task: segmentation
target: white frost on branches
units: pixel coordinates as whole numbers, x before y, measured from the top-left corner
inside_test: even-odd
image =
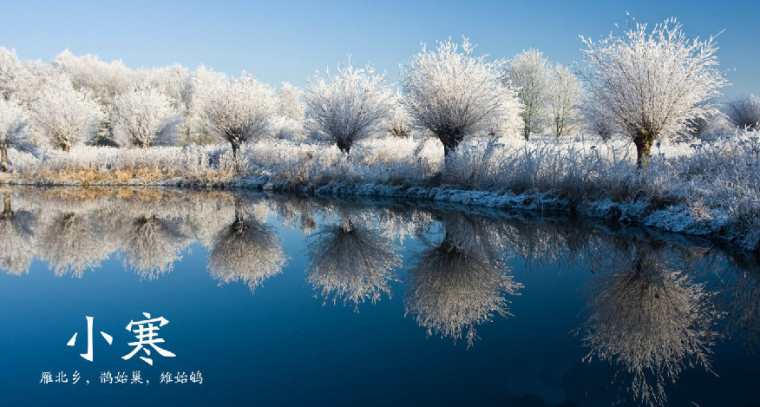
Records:
[[[43,91],[41,97],[33,106],[35,124],[44,136],[46,141],[53,146],[67,152],[74,146],[80,145],[91,140],[98,128],[101,112],[98,105],[86,91],[74,89],[69,81],[62,76],[60,81],[48,84]]]
[[[518,91],[518,97],[523,106],[522,115],[524,124],[523,131],[523,137],[527,140],[534,134],[540,134],[546,124],[546,116],[549,98],[551,72],[548,61],[539,50],[528,49],[509,60],[506,70],[506,77]]]
[[[8,157],[7,152],[8,148],[12,148],[22,151],[29,151],[33,149],[29,139],[29,135],[27,131],[27,121],[25,112],[17,101],[13,100],[6,100],[0,96],[0,153],[2,157],[0,164],[2,171],[8,171]]]
[[[177,127],[181,121],[180,117],[167,96],[155,88],[148,88],[138,87],[115,98],[111,114],[113,138],[116,143],[123,147],[134,147],[147,148],[154,145],[173,145]]]
[[[321,77],[318,72],[309,82],[304,98],[307,108],[306,119],[306,128],[310,136],[318,140],[335,144],[343,152],[348,154],[352,146],[358,141],[380,133],[384,121],[389,115],[393,94],[384,86],[385,74],[375,74],[373,67],[368,66],[364,69],[358,69],[349,62],[346,66],[339,66],[335,75],[326,74]]]
[[[276,108],[272,89],[249,75],[244,74],[238,79],[228,81],[221,86],[212,90],[204,106],[204,110],[210,134],[216,137],[217,141],[229,143],[232,148],[233,155],[237,160],[237,152],[243,143],[255,142],[262,138],[269,136],[273,119],[276,113]]]
[[[428,51],[424,46],[421,52],[414,56],[410,63],[401,67],[401,84],[403,88],[405,103],[418,126],[435,134],[443,144],[447,156],[454,151],[464,138],[490,132],[497,132],[504,136],[517,134],[522,126],[520,115],[522,108],[511,85],[504,81],[503,61],[487,61],[485,56],[476,57],[472,55],[474,47],[466,37],[461,46],[449,41],[439,42],[436,51]]]
[[[308,281],[316,288],[320,288],[322,297],[327,301],[332,296],[333,303],[340,299],[347,303],[352,303],[356,310],[359,304],[368,301],[376,303],[384,293],[390,296],[389,282],[395,278],[393,269],[401,265],[400,256],[398,255],[391,239],[383,236],[378,230],[358,227],[349,221],[339,225],[327,226],[311,237],[308,246],[312,262],[308,272]]]
[[[580,36],[588,48],[584,52],[584,58],[592,70],[584,75],[590,91],[589,100],[602,115],[613,121],[614,126],[627,133],[636,144],[640,166],[646,166],[650,150],[655,139],[685,133],[688,129],[689,119],[704,118],[716,109],[707,100],[719,95],[719,89],[727,84],[718,69],[717,48],[713,37],[705,41],[687,39],[682,30],[682,25],[674,19],[668,19],[648,33],[646,25],[639,24],[627,30],[621,38],[613,34],[597,43],[588,38]]]
[[[579,113],[583,92],[581,84],[573,72],[566,66],[557,64],[550,68],[549,87],[547,102],[547,106],[549,117],[549,121],[554,135],[558,138],[569,135],[578,130],[580,121],[580,113]]]

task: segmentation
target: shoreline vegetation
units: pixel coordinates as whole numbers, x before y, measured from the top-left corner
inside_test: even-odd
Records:
[[[387,138],[368,140],[357,145],[349,157],[334,147],[285,141],[267,142],[245,145],[239,152],[237,171],[229,146],[159,147],[143,150],[87,146],[76,147],[69,153],[48,151],[38,156],[14,151],[13,173],[0,173],[0,183],[7,185],[96,187],[125,186],[245,189],[294,192],[302,195],[388,197],[436,201],[496,208],[565,213],[643,225],[668,231],[723,240],[748,250],[759,251],[760,229],[758,224],[760,179],[757,169],[760,143],[756,130],[746,129],[697,143],[665,142],[657,146],[646,171],[637,170],[635,148],[624,138],[606,141],[575,139],[502,139],[474,140],[464,144],[450,157],[444,159],[442,146],[433,140]]]
[[[476,55],[470,40],[437,42],[435,49],[425,47],[400,68],[400,80],[394,90],[371,65],[359,69],[349,61],[333,71],[317,72],[303,90],[286,83],[276,89],[243,72],[237,79],[201,66],[192,72],[178,65],[133,71],[119,61],[108,63],[89,55],[78,57],[65,50],[49,63],[19,60],[13,51],[0,47],[0,184],[47,186],[170,186],[192,188],[258,189],[327,196],[403,197],[492,207],[561,212],[649,226],[669,231],[721,239],[750,251],[760,251],[760,99],[752,96],[719,105],[720,89],[728,85],[719,70],[714,38],[689,40],[674,18],[650,28],[639,23],[596,41],[583,36],[585,68],[575,71],[547,60],[540,51],[529,49],[508,60]]]

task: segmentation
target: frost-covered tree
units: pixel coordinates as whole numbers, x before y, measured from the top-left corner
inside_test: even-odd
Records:
[[[547,103],[547,108],[552,129],[557,138],[563,137],[577,130],[580,119],[580,115],[579,111],[582,97],[582,87],[575,74],[567,67],[560,64],[555,64],[550,70],[550,75],[548,80]]]
[[[205,67],[204,65],[200,65],[190,76],[188,84],[188,106],[185,141],[193,142],[201,144],[212,143],[215,137],[211,136],[205,110],[206,105],[217,89],[223,88],[228,81],[227,76],[223,73],[214,71]]]
[[[277,91],[276,95],[277,111],[277,118],[275,121],[275,137],[279,139],[284,139],[295,140],[300,139],[303,133],[304,117],[304,109],[300,100],[301,90],[297,88],[289,83],[285,82]]]
[[[209,130],[211,134],[220,142],[226,142],[231,145],[233,156],[237,164],[237,153],[243,143],[254,142],[269,135],[276,110],[272,88],[256,80],[250,75],[244,74],[238,79],[229,81],[222,86],[211,91],[211,95],[206,101],[204,109]]]
[[[34,148],[30,142],[28,131],[26,131],[28,123],[24,111],[18,102],[12,99],[8,100],[0,97],[0,170],[5,171],[9,171],[8,162],[8,148],[12,148],[22,151],[30,151]]]
[[[0,47],[0,98],[7,100],[19,93],[22,84],[23,68],[23,64],[18,58],[14,50],[9,50],[3,47]]]
[[[111,122],[114,142],[123,147],[132,147],[147,148],[154,145],[173,145],[175,141],[176,130],[181,120],[177,112],[166,95],[155,88],[149,88],[137,87],[131,91],[120,95],[115,99],[111,113]]]
[[[345,221],[340,225],[326,226],[310,237],[309,246],[311,265],[308,271],[308,281],[316,288],[320,288],[323,297],[327,300],[331,297],[334,302],[341,298],[345,303],[350,303],[356,308],[359,304],[369,300],[373,303],[377,302],[383,293],[390,295],[389,283],[395,276],[392,272],[393,267],[398,267],[401,263],[392,241],[377,230],[360,227],[349,221]]]
[[[541,133],[546,123],[545,117],[547,112],[551,76],[551,72],[548,61],[539,50],[529,49],[519,54],[508,61],[506,72],[506,78],[511,81],[512,85],[518,89],[518,97],[523,106],[522,115],[524,125],[523,136],[527,141],[532,134]]]
[[[724,112],[733,126],[741,128],[751,127],[756,128],[760,127],[760,98],[754,95],[750,95],[734,99],[725,104]]]
[[[510,135],[523,126],[519,117],[522,108],[511,85],[504,81],[503,63],[498,61],[487,61],[485,56],[473,57],[473,45],[465,38],[461,47],[452,41],[439,42],[436,51],[428,51],[425,47],[414,57],[410,63],[401,67],[401,83],[404,95],[404,101],[416,123],[420,127],[430,131],[443,143],[445,155],[449,156],[465,138],[486,132],[499,131],[504,135]]]
[[[376,74],[371,66],[361,69],[354,67],[350,62],[345,66],[339,66],[335,75],[331,75],[327,71],[323,77],[317,73],[309,82],[304,97],[306,108],[306,127],[311,137],[321,141],[333,143],[344,153],[349,154],[351,148],[358,141],[378,134],[381,130],[384,120],[388,117],[391,106],[392,93],[384,86],[385,74]]]
[[[75,90],[86,90],[104,107],[104,111],[108,110],[117,96],[128,90],[137,79],[135,73],[125,66],[120,59],[109,63],[98,59],[95,55],[74,56],[69,50],[65,50],[52,59],[51,66],[54,70],[67,74]]]
[[[20,61],[13,50],[8,50],[0,46],[0,97],[7,100],[13,98],[19,101],[26,107],[30,106],[33,102],[37,100],[41,92],[41,88],[48,82],[54,79],[56,75],[52,75],[48,66],[40,61]]]
[[[681,24],[670,18],[649,32],[646,25],[638,24],[619,37],[612,34],[597,43],[588,38],[581,37],[587,48],[584,52],[584,57],[591,70],[584,75],[590,92],[590,100],[602,114],[612,120],[614,125],[630,136],[637,149],[639,168],[647,165],[651,148],[657,138],[668,137],[688,131],[688,120],[703,117],[715,109],[707,100],[719,95],[719,91],[726,83],[717,67],[716,45],[713,37],[705,41],[687,39]]]
[[[396,94],[390,112],[387,125],[388,132],[392,137],[403,138],[411,137],[413,121],[407,108],[403,103],[403,99],[400,94]]]
[[[150,87],[158,90],[167,97],[172,107],[181,115],[185,115],[190,101],[190,74],[188,69],[178,64],[169,65],[171,66],[138,71],[136,75],[141,76],[140,81],[144,86]]]
[[[304,120],[304,109],[300,99],[302,91],[288,82],[284,82],[278,90],[276,94],[277,104],[277,114],[282,117],[295,121],[300,122]]]
[[[97,130],[101,113],[99,106],[85,90],[75,90],[69,81],[59,81],[47,85],[39,99],[33,106],[35,124],[39,129],[47,142],[53,146],[67,152],[74,146],[79,145],[91,140]]]

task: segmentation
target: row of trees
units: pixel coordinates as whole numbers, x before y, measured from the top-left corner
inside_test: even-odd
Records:
[[[716,46],[712,38],[706,41],[687,39],[680,24],[671,18],[650,31],[644,24],[629,28],[621,37],[613,34],[598,42],[582,37],[587,47],[583,55],[589,67],[580,73],[586,85],[586,96],[579,80],[568,67],[551,63],[538,51],[528,50],[508,61],[473,55],[474,46],[465,38],[461,45],[450,40],[440,42],[434,50],[423,49],[401,68],[400,93],[393,93],[385,83],[385,76],[368,67],[360,70],[349,62],[332,75],[328,72],[311,77],[301,100],[301,91],[285,83],[278,91],[246,74],[234,79],[201,66],[191,74],[180,66],[131,72],[121,62],[105,63],[92,56],[75,57],[66,51],[55,58],[49,66],[36,62],[21,63],[14,53],[0,48],[0,110],[0,142],[5,152],[8,147],[24,148],[30,138],[22,134],[31,127],[38,141],[68,152],[72,146],[90,141],[142,148],[177,143],[178,136],[185,141],[229,143],[235,157],[242,144],[270,136],[291,137],[302,133],[315,140],[328,141],[347,154],[358,140],[381,134],[407,135],[414,129],[436,136],[448,157],[465,138],[481,135],[524,136],[549,132],[559,137],[577,131],[583,117],[589,128],[603,136],[626,134],[637,146],[639,165],[644,167],[655,139],[684,133],[713,118],[718,111],[712,102],[726,82],[717,68]]]

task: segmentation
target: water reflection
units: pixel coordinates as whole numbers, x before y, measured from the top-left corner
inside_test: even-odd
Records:
[[[181,232],[178,222],[161,218],[154,214],[149,214],[127,219],[119,233],[121,246],[124,254],[126,264],[143,278],[154,279],[172,270],[174,262],[181,258],[181,254],[192,240]]]
[[[382,294],[390,295],[389,282],[397,277],[391,270],[401,265],[400,257],[397,253],[393,241],[376,230],[353,222],[348,215],[338,224],[325,225],[315,234],[310,236],[308,244],[311,265],[308,270],[308,280],[326,301],[330,299],[335,302],[339,299],[357,309],[358,304],[368,301],[374,304],[379,300]]]
[[[587,360],[596,356],[617,366],[626,374],[620,376],[621,380],[630,380],[625,386],[636,400],[648,405],[664,405],[666,401],[665,385],[676,381],[680,374],[688,367],[700,366],[709,371],[711,367],[709,356],[718,334],[714,323],[720,316],[704,285],[693,282],[693,277],[688,271],[669,266],[667,253],[655,244],[634,244],[627,248],[611,248],[606,254],[614,268],[596,280],[598,292],[589,302],[590,313],[585,324],[583,341],[591,350]]]
[[[6,192],[3,195],[3,211],[0,215],[0,255],[0,268],[7,270],[10,273],[19,275],[23,273],[28,273],[29,268],[34,257],[34,238],[32,228],[35,218],[30,212],[24,211],[14,211],[12,210],[10,193]]]
[[[215,234],[209,256],[208,265],[211,275],[222,283],[237,281],[243,282],[249,286],[252,292],[267,279],[280,273],[286,262],[286,258],[276,233],[272,227],[254,219],[252,215],[245,215],[242,206],[242,200],[238,199],[235,203],[234,220]]]
[[[38,248],[45,248],[39,251],[39,257],[43,260],[48,262],[50,268],[58,276],[70,274],[75,277],[81,277],[85,271],[99,267],[102,260],[107,259],[113,248],[104,237],[104,233],[93,217],[86,213],[64,212],[50,214],[40,219]]]
[[[171,271],[193,243],[208,248],[207,267],[210,277],[222,284],[239,282],[253,290],[284,272],[290,257],[305,255],[306,266],[294,260],[289,272],[302,272],[311,290],[324,301],[341,302],[350,307],[398,307],[399,319],[404,312],[430,335],[473,346],[480,327],[498,320],[501,325],[524,321],[532,315],[511,315],[512,302],[531,300],[522,285],[533,277],[514,271],[515,260],[558,272],[542,278],[559,280],[565,270],[582,270],[588,293],[586,311],[573,321],[590,363],[614,366],[619,371],[616,379],[636,404],[663,405],[671,384],[683,376],[685,371],[710,372],[713,346],[724,337],[744,343],[748,352],[760,338],[760,291],[758,254],[725,249],[706,241],[674,235],[661,235],[651,230],[558,218],[547,220],[536,215],[499,213],[483,209],[467,209],[430,203],[394,201],[342,201],[258,193],[233,193],[224,191],[182,192],[168,190],[90,189],[86,190],[4,189],[0,229],[0,268],[11,274],[26,274],[34,258],[44,260],[56,276],[82,276],[112,256],[122,256],[123,264],[142,279],[153,279]],[[282,227],[303,231],[307,249],[304,253],[286,253],[279,232],[274,214]],[[404,302],[382,300],[400,290]]]
[[[522,285],[514,281],[497,243],[500,239],[497,232],[484,220],[457,213],[447,213],[442,216],[442,224],[445,231],[443,240],[436,244],[428,244],[427,248],[416,255],[408,277],[409,286],[406,301],[407,313],[412,314],[420,325],[427,329],[429,335],[436,334],[456,340],[464,337],[470,347],[476,337],[476,326],[490,321],[495,314],[505,317],[509,315],[507,295],[517,295]]]

